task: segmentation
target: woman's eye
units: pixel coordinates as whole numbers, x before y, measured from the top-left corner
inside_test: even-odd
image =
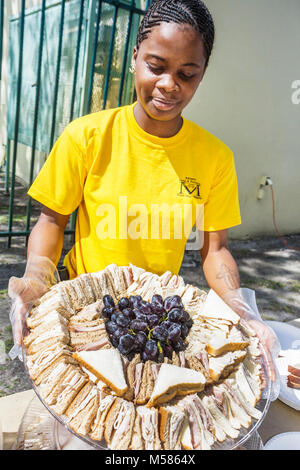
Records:
[[[193,78],[195,76],[193,75],[187,75],[183,73],[181,73],[181,77],[185,80],[188,80]]]
[[[150,64],[147,64],[149,68],[153,73],[157,73],[158,74],[162,73],[163,69],[158,67],[155,67]]]

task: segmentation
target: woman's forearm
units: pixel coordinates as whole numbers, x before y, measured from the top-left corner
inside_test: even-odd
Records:
[[[49,258],[56,266],[58,264],[62,251],[64,239],[64,231],[68,220],[68,216],[64,216],[55,213],[45,208],[42,212],[30,235],[28,244],[27,257],[30,253]]]
[[[213,289],[219,296],[222,296],[228,292],[240,288],[240,279],[237,265],[228,248],[224,246],[217,251],[208,252],[202,264],[204,274],[209,287]]]

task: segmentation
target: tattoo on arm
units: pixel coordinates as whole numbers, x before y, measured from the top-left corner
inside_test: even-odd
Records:
[[[223,280],[228,288],[232,290],[239,288],[239,275],[236,271],[225,264],[223,263],[221,266],[220,272],[217,274],[216,278],[219,280]]]

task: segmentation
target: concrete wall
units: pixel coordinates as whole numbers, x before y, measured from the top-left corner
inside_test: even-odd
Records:
[[[216,26],[216,46],[210,64],[203,82],[193,100],[186,110],[185,115],[216,135],[221,139],[234,151],[239,182],[241,207],[243,223],[240,227],[231,230],[230,235],[235,238],[275,233],[272,218],[272,202],[270,188],[266,187],[265,198],[259,201],[255,198],[259,182],[263,175],[270,176],[274,184],[277,224],[282,234],[300,233],[300,92],[292,88],[292,84],[300,78],[299,56],[300,50],[300,0],[217,0],[205,0],[214,18]],[[300,82],[293,85],[300,87]]]

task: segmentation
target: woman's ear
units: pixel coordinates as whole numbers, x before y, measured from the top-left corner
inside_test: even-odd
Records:
[[[131,65],[134,69],[136,65],[137,54],[138,56],[138,51],[136,46],[134,46],[133,51],[131,62]]]

